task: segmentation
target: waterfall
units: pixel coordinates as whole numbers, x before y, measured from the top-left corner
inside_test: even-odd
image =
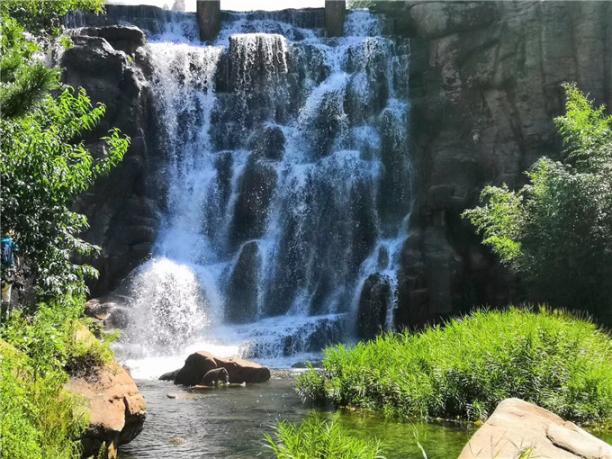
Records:
[[[164,201],[164,214],[152,259],[138,268],[131,278],[130,319],[118,349],[133,365],[153,358],[156,375],[191,350],[207,349],[222,354],[239,354],[279,365],[303,358],[331,343],[345,341],[360,334],[356,318],[375,278],[387,286],[379,329],[392,329],[399,264],[412,202],[408,123],[409,109],[407,87],[409,44],[384,37],[381,19],[365,11],[349,12],[343,37],[325,39],[321,29],[304,27],[305,16],[268,13],[231,13],[214,45],[204,45],[192,37],[194,17],[177,13],[156,33],[150,34],[146,50],[152,67],[151,84],[159,130],[157,141],[165,162],[159,169],[160,192]]]

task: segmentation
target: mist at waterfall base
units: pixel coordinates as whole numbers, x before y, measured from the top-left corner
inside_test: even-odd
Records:
[[[128,322],[116,350],[137,378],[153,378],[181,366],[187,354],[203,349],[220,356],[243,356],[274,367],[288,367],[294,362],[317,358],[325,345],[349,341],[355,336],[358,303],[367,279],[376,273],[389,289],[384,329],[392,328],[400,250],[405,240],[411,204],[407,89],[409,45],[383,36],[381,20],[365,11],[349,12],[343,37],[324,38],[322,29],[302,28],[276,13],[230,13],[214,45],[199,43],[194,15],[172,13],[145,47],[152,69],[151,88],[156,107],[159,146],[165,161],[158,178],[164,201],[161,224],[152,259],[138,268],[131,278]]]

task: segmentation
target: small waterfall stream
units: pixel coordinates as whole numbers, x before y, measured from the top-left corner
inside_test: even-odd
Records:
[[[372,287],[374,275],[387,294],[381,328],[392,328],[400,250],[406,237],[411,204],[411,174],[408,125],[409,109],[407,89],[409,44],[384,37],[381,19],[364,11],[349,12],[343,38],[324,38],[321,29],[301,27],[304,16],[269,13],[230,13],[214,45],[205,45],[195,39],[195,16],[173,13],[148,40],[147,51],[152,67],[151,83],[160,130],[157,142],[166,159],[158,174],[165,209],[152,259],[137,269],[131,281],[130,320],[117,349],[139,377],[153,377],[176,367],[189,351],[204,349],[223,355],[238,354],[280,367],[312,355],[325,345],[350,339],[358,333],[356,319],[364,289]]]

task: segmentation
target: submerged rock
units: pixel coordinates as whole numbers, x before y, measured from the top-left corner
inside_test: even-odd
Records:
[[[211,354],[205,351],[200,351],[190,355],[186,360],[184,366],[179,370],[162,375],[160,379],[170,379],[171,374],[176,373],[173,383],[191,386],[200,384],[204,376],[211,370],[224,368],[228,374],[230,383],[259,383],[268,381],[270,378],[270,370],[266,367],[251,361],[239,358],[230,358],[226,359],[215,357]]]
[[[541,407],[516,398],[503,400],[486,422],[472,437],[461,452],[459,459],[488,458],[494,457],[505,458],[521,457],[525,454],[532,457],[563,459],[592,458],[612,458],[612,446],[597,438],[570,422]]]

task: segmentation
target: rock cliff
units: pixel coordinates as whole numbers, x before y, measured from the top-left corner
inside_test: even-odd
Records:
[[[563,97],[561,83],[574,82],[598,102],[612,106],[612,4],[607,2],[515,1],[491,2],[422,2],[374,2],[374,9],[392,20],[394,33],[410,37],[412,52],[410,77],[412,110],[411,129],[416,171],[417,203],[412,224],[413,234],[404,248],[404,276],[400,282],[398,324],[416,324],[477,304],[499,304],[524,297],[512,287],[511,279],[479,244],[470,227],[460,219],[460,211],[475,204],[483,185],[507,183],[511,188],[525,183],[524,171],[541,155],[556,156],[560,150],[552,119],[562,112]]]

